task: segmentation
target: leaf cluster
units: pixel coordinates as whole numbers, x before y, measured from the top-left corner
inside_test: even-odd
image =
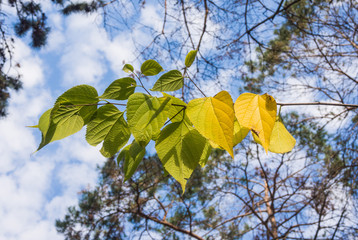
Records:
[[[295,144],[295,140],[286,129],[277,113],[277,105],[275,99],[267,94],[259,95],[251,93],[242,93],[234,103],[229,93],[225,91],[221,91],[213,97],[206,97],[194,99],[186,103],[180,99],[164,92],[172,92],[183,88],[186,75],[186,69],[191,66],[196,56],[196,51],[190,51],[185,60],[184,74],[177,70],[171,70],[161,75],[153,85],[152,92],[162,92],[161,96],[153,96],[142,84],[141,77],[155,76],[163,71],[162,66],[154,60],[148,60],[143,63],[138,74],[134,71],[134,67],[127,63],[122,69],[131,76],[113,81],[100,97],[95,88],[88,85],[75,86],[64,93],[57,99],[53,108],[45,112],[41,117],[37,126],[42,133],[42,140],[39,146],[38,150],[51,142],[62,139],[77,132],[87,125],[86,132],[86,139],[88,143],[94,146],[102,143],[101,154],[106,157],[111,157],[118,153],[117,162],[124,161],[125,181],[131,178],[146,153],[146,147],[150,141],[154,141],[156,150],[165,170],[179,182],[184,193],[186,183],[197,166],[204,167],[213,148],[225,149],[234,159],[234,147],[242,141],[250,130],[256,142],[262,145],[266,152],[283,153],[291,151]],[[134,92],[140,87],[148,93]],[[116,106],[125,106],[124,111],[119,110]],[[124,102],[109,102],[115,100]],[[134,139],[129,143],[132,135]]]

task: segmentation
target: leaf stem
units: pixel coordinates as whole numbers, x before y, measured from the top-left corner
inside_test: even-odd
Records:
[[[164,123],[164,127],[166,125],[179,114],[184,110],[186,109],[184,108],[183,108],[179,111],[172,117]],[[184,116],[185,116],[183,113],[183,118],[184,120]]]
[[[186,107],[185,105],[177,104],[173,104],[173,103],[170,105],[175,106],[183,107],[184,110]]]
[[[190,77],[191,76],[187,75],[188,78],[194,85],[201,93],[204,97],[207,97],[204,92],[200,89]]]
[[[139,76],[135,73],[133,71],[133,73],[137,78],[141,84],[141,85],[146,92],[151,96],[152,96],[150,92],[145,88],[143,83],[140,78],[140,76]]]
[[[92,106],[105,105],[110,104],[115,105],[126,106],[127,104],[118,103],[114,103],[106,101],[105,103],[99,103],[87,104],[83,104],[67,105],[62,105],[62,106],[66,107],[70,107],[85,106]]]

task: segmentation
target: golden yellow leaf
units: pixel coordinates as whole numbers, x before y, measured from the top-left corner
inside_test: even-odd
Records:
[[[236,117],[240,124],[245,127],[255,132],[258,136],[266,152],[268,151],[270,140],[271,133],[275,123],[277,109],[277,105],[275,99],[271,96],[267,94],[259,95],[251,93],[244,93],[239,96],[234,105],[235,113]]]
[[[217,144],[211,140],[209,139],[208,141],[211,147],[214,148],[225,150]]]
[[[229,93],[225,91],[220,91],[216,96],[212,97],[207,97],[203,98],[195,99],[189,102],[186,111],[187,115],[195,127],[199,132],[203,136],[224,149],[233,157],[233,141],[234,119],[235,118],[234,113],[233,102],[231,97]]]
[[[289,133],[279,117],[277,117],[274,127],[271,134],[270,143],[268,150],[271,152],[276,153],[283,153],[290,152],[293,148],[295,145],[296,141],[294,137]]]

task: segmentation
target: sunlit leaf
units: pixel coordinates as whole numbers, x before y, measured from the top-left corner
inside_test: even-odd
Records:
[[[40,117],[38,126],[42,134],[42,140],[37,150],[39,150],[51,142],[62,139],[75,133],[81,130],[84,125],[84,120],[80,115],[76,114],[65,114],[63,119],[58,118],[56,123],[53,122],[50,117],[53,109],[49,109]],[[73,110],[72,113],[76,113]]]
[[[172,70],[162,75],[156,82],[151,90],[152,91],[175,91],[183,87],[184,81],[184,79],[180,71],[176,70]]]
[[[100,98],[105,99],[124,100],[128,99],[128,97],[134,93],[136,86],[136,82],[133,78],[127,77],[119,79],[118,79],[114,81],[109,85]]]
[[[238,122],[236,118],[235,117],[234,128],[234,137],[233,142],[234,146],[235,146],[241,142],[247,135],[250,130],[249,128],[243,126]]]
[[[140,163],[145,155],[146,152],[145,147],[142,146],[134,140],[131,144],[127,146],[122,150],[118,156],[117,161],[118,162],[124,160],[123,168],[125,175],[124,181],[126,181],[131,178]]]
[[[270,143],[268,150],[271,152],[276,153],[283,153],[290,152],[294,147],[296,143],[296,141],[294,137],[288,132],[286,128],[282,122],[282,119],[279,117],[277,117],[276,120],[274,127],[271,134]]]
[[[51,142],[62,139],[75,133],[81,130],[84,125],[91,119],[97,108],[98,96],[96,89],[88,85],[78,85],[68,90],[56,99],[55,107],[45,112],[40,118],[38,126],[42,134],[42,140],[38,148],[38,150]]]
[[[122,70],[127,73],[135,72],[134,71],[134,67],[130,64],[126,64],[124,65]]]
[[[233,158],[233,142],[234,120],[235,118],[234,113],[233,102],[231,97],[228,92],[224,91],[220,91],[216,96],[196,99],[193,100],[188,103],[187,114],[196,129],[205,137],[229,152],[229,153]]]
[[[197,53],[197,50],[194,50],[190,51],[187,55],[185,59],[185,65],[186,67],[190,67],[194,61]]]
[[[183,122],[176,122],[170,124],[163,129],[157,141],[155,146],[158,155],[164,167],[169,173],[172,176],[181,184],[183,192],[185,191],[185,186],[187,181],[196,167],[198,166],[199,162],[206,163],[206,157],[209,151],[207,147],[207,140],[199,134],[197,130]]]
[[[158,135],[165,122],[168,118],[168,112],[171,105],[171,98],[165,97],[160,99],[155,97],[152,97],[142,93],[135,93],[129,97],[127,105],[127,117],[128,123],[130,130],[137,142],[144,146],[154,137]]]
[[[163,96],[171,98],[171,105],[169,109],[169,118],[171,121],[172,122],[180,122],[184,120],[190,125],[192,125],[189,119],[186,114],[186,108],[187,104],[183,101],[180,99],[163,92]]]
[[[208,141],[211,147],[214,148],[225,150],[223,148],[211,140],[209,138]]]
[[[239,123],[244,127],[248,128],[253,131],[257,134],[266,152],[268,151],[272,129],[274,127],[277,109],[276,101],[269,94],[258,95],[250,93],[244,93],[239,96],[235,103],[235,114]]]
[[[96,89],[91,86],[87,85],[78,85],[68,90],[59,97],[57,98],[56,103],[56,104],[61,103],[70,103],[74,105],[85,104],[96,104],[98,101],[98,94]]]
[[[212,149],[212,147],[208,141],[207,141],[205,145],[201,156],[199,161],[199,165],[202,167],[204,167],[206,164],[211,153]]]
[[[106,157],[112,157],[116,153],[126,144],[130,136],[130,132],[127,124],[123,116],[123,112],[119,111],[116,107],[111,104],[107,104],[107,105],[100,107],[97,111],[96,117],[87,125],[86,138],[87,142],[92,145],[95,146],[103,141],[103,146],[100,152]]]
[[[141,73],[146,76],[152,76],[156,75],[162,71],[163,71],[163,69],[159,63],[158,63],[154,60],[147,60],[142,64],[141,69]]]

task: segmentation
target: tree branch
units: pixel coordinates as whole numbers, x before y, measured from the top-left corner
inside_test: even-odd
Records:
[[[284,106],[297,106],[314,105],[321,105],[332,106],[349,107],[354,108],[358,108],[358,104],[353,104],[335,103],[319,102],[315,102],[297,103],[282,103],[278,102],[277,105]]]
[[[179,226],[174,225],[170,223],[165,220],[160,220],[156,218],[145,214],[139,210],[138,213],[140,216],[146,219],[150,220],[168,227],[174,230],[188,235],[196,239],[200,240],[204,240],[203,238],[199,236],[194,233],[178,227]]]

